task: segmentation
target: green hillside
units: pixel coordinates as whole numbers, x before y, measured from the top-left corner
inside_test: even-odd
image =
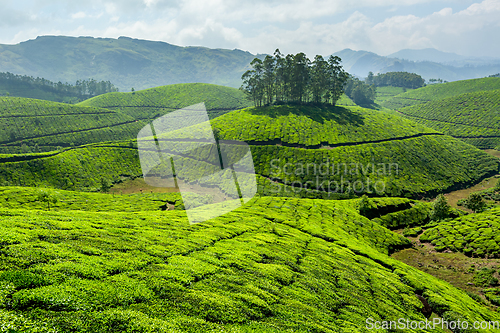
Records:
[[[67,104],[33,99],[10,97],[0,97],[0,116],[1,120],[0,131],[0,152],[20,152],[22,144],[28,150],[33,152],[37,149],[42,150],[55,150],[58,146],[65,147],[103,141],[134,139],[143,124],[128,116],[114,111],[100,108],[76,106]]]
[[[110,93],[93,98],[79,103],[80,106],[90,106],[115,110],[128,115],[136,119],[154,119],[174,110],[179,109],[203,102],[208,112],[211,119],[230,111],[247,107],[253,104],[248,100],[243,92],[237,89],[210,84],[196,83],[190,83],[188,84],[178,84],[148,89],[140,91],[128,93]]]
[[[467,142],[480,148],[494,148],[500,145],[500,89],[490,91],[469,93],[436,101],[416,105],[400,109],[399,112],[406,117],[413,120],[418,123],[435,129],[448,135],[459,138]]]
[[[363,184],[364,192],[381,192],[369,186],[377,183],[386,185],[382,192],[395,196],[403,194],[422,195],[426,192],[444,191],[460,184],[472,183],[488,174],[495,174],[498,170],[498,160],[469,145],[402,118],[357,107],[336,107],[324,108],[279,106],[263,108],[252,108],[235,111],[215,119],[211,124],[219,130],[220,139],[245,141],[250,143],[257,173],[266,178],[263,193],[270,195],[276,191],[281,195],[293,195],[296,191],[306,195],[316,195],[320,193],[306,193],[308,188],[319,189],[323,180],[333,187],[326,192],[335,192],[336,185],[346,182],[354,186]],[[286,186],[293,186],[294,181],[299,184],[295,192]],[[329,167],[328,172],[324,171],[326,163]],[[190,135],[196,135],[196,131],[192,131]]]
[[[255,55],[238,49],[212,49],[204,47],[182,47],[166,43],[122,37],[116,39],[106,38],[52,36],[40,36],[35,39],[12,45],[0,44],[0,72],[7,72],[44,78],[56,82],[74,82],[79,79],[93,78],[97,80],[111,81],[122,91],[129,91],[133,87],[138,90],[159,86],[181,83],[198,82],[218,84],[238,88],[241,84],[241,75],[245,72]]]
[[[393,97],[403,93],[407,91],[407,89],[401,87],[385,86],[383,87],[377,87],[376,90],[376,97],[375,102],[377,105],[381,105],[392,99]]]
[[[76,103],[85,99],[109,92],[118,91],[111,82],[102,81],[98,82],[94,80],[77,80],[75,85],[59,82],[52,82],[43,78],[12,74],[12,73],[0,73],[0,96],[7,96],[31,98],[69,103]]]
[[[136,148],[130,147],[126,141],[122,144],[102,144],[80,147],[62,152],[56,152],[44,154],[16,155],[0,155],[0,184],[4,186],[32,186],[51,187],[63,189],[94,191],[100,188],[101,179],[116,183],[122,180],[141,175],[141,169]]]
[[[0,97],[0,117],[2,121],[0,128],[0,153],[16,153],[54,150],[58,147],[76,146],[107,141],[135,139],[139,131],[146,124],[141,120],[152,120],[172,111],[195,104],[204,102],[210,117],[212,118],[236,109],[247,107],[251,105],[244,93],[237,89],[207,84],[180,84],[149,89],[132,93],[108,93],[85,101],[76,105],[72,105],[24,98]],[[346,104],[351,100],[345,99]]]
[[[205,332],[222,331],[245,332],[362,332],[368,318],[379,321],[403,318],[418,321],[426,320],[421,311],[423,306],[417,295],[426,299],[435,315],[448,320],[487,321],[500,320],[498,313],[475,301],[464,292],[444,282],[389,257],[390,251],[411,245],[407,240],[358,214],[355,201],[338,202],[302,199],[275,199],[263,197],[256,199],[250,204],[209,223],[189,225],[183,211],[119,213],[78,211],[48,212],[33,210],[0,210],[0,236],[2,247],[0,278],[0,324],[21,332]],[[394,204],[398,200],[390,198],[385,205]]]
[[[483,79],[464,80],[441,84],[429,85],[425,87],[403,93],[395,96],[391,99],[388,99],[380,105],[389,109],[399,110],[405,107],[439,100],[460,95],[466,93],[494,90],[500,89],[500,78],[481,78]]]
[[[249,108],[229,113],[212,121],[213,126],[219,129],[221,139],[263,142],[277,140],[284,145],[288,144],[309,147],[321,146],[325,147],[353,143],[380,141],[422,134],[439,134],[439,132],[405,119],[365,108],[348,106],[344,107],[337,107],[325,106],[321,107],[309,106],[281,105],[258,108]]]
[[[495,208],[482,213],[473,214],[458,218],[451,221],[442,222],[435,226],[426,230],[420,238],[421,242],[431,242],[439,252],[447,249],[457,252],[461,252],[470,256],[479,257],[500,258],[499,236],[500,226],[500,208]]]
[[[17,209],[44,210],[49,209],[52,211],[74,211],[79,210],[91,212],[123,212],[154,211],[165,210],[166,203],[172,203],[175,207],[175,203],[182,200],[180,193],[146,193],[122,195],[113,195],[102,193],[94,193],[59,190],[42,189],[38,188],[8,186],[10,187],[0,187],[0,208]],[[46,192],[52,197],[56,199],[56,202],[48,204],[38,199],[40,192]]]
[[[338,107],[327,108],[279,106],[259,109],[251,108],[231,112],[212,121],[212,126],[218,130],[221,140],[242,140],[249,143],[258,177],[259,193],[274,196],[310,197],[331,199],[349,197],[349,187],[357,186],[356,194],[371,193],[394,195],[431,196],[436,193],[478,182],[482,178],[498,172],[498,160],[469,145],[402,118],[385,114],[357,107],[342,108]],[[0,155],[0,185],[43,186],[66,189],[93,190],[98,189],[102,178],[114,183],[126,179],[142,176],[136,145],[129,142],[90,145],[55,153],[23,155]],[[187,180],[190,176],[191,170],[179,168],[176,172],[179,178]],[[188,131],[193,137],[201,137],[197,126]],[[208,164],[203,167],[214,167]]]

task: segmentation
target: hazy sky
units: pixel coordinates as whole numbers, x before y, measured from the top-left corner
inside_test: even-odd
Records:
[[[271,53],[278,47],[284,53],[306,52],[310,56],[317,54],[327,55],[345,48],[371,51],[384,55],[406,48],[418,49],[432,47],[444,51],[461,54],[500,57],[500,0],[469,1],[465,0],[342,0],[331,1],[315,0],[280,1],[272,0],[239,1],[233,0],[88,0],[84,2],[61,0],[0,0],[0,43],[11,44],[35,38],[40,35],[54,35],[112,37],[126,36],[136,38],[163,41],[181,46],[198,45],[214,48],[237,48],[255,53]]]

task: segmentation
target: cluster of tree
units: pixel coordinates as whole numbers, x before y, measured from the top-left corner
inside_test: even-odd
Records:
[[[46,79],[42,78],[23,75],[18,75],[7,72],[5,73],[0,73],[0,84],[8,87],[10,86],[30,88],[38,88],[48,92],[52,92],[56,94],[84,99],[111,92],[115,92],[119,90],[109,81],[96,81],[95,79],[83,80],[77,80],[75,85],[59,82],[55,83]]]
[[[353,102],[359,105],[369,105],[373,104],[376,97],[376,88],[374,84],[369,85],[365,83],[357,78],[353,77],[349,77],[346,84],[345,89],[345,94],[350,97]]]
[[[436,79],[432,79],[434,78],[428,80],[429,84],[435,84],[448,83],[448,81],[440,79],[441,78]]]
[[[500,73],[496,73],[498,74],[491,75],[488,77],[500,77]]]
[[[344,92],[344,87],[349,75],[340,66],[341,58],[332,55],[326,60],[320,55],[316,55],[313,61],[309,60],[303,52],[295,55],[289,54],[285,56],[277,49],[273,56],[268,55],[262,60],[256,57],[251,63],[252,69],[245,72],[242,76],[243,83],[241,89],[249,95],[257,106],[285,103],[317,103],[334,105]]]
[[[389,72],[387,73],[374,75],[372,72],[369,72],[368,76],[365,81],[369,85],[374,85],[378,87],[388,86],[401,87],[410,89],[414,89],[422,87],[425,85],[425,80],[419,75],[414,73],[402,72]]]

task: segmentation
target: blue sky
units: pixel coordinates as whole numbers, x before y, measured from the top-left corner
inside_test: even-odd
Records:
[[[257,0],[253,2],[230,0],[88,0],[84,3],[59,0],[0,0],[0,43],[12,44],[45,35],[87,36],[116,38],[120,36],[162,41],[183,46],[195,45],[213,48],[237,48],[255,53],[271,53],[278,47],[284,53],[306,52],[310,56],[317,54],[327,55],[346,48],[370,51],[385,55],[407,48],[417,49],[432,48],[464,55],[500,57],[500,0],[469,1],[463,0],[339,0],[335,1],[315,0],[280,1],[272,0]]]

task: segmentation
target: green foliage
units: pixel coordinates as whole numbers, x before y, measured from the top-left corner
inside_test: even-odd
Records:
[[[405,92],[404,88],[398,87],[386,86],[384,87],[377,87],[376,90],[376,96],[375,103],[378,105],[382,105],[386,102],[391,99],[395,96]]]
[[[393,249],[410,246],[409,241],[358,214],[358,200],[330,201],[288,198],[284,199],[260,197],[240,209],[203,224],[189,225],[185,213],[175,211],[157,212],[115,213],[80,211],[39,212],[21,209],[13,210],[0,209],[0,235],[10,231],[19,242],[2,243],[0,293],[9,300],[0,311],[0,323],[28,327],[34,323],[42,328],[37,332],[51,332],[47,327],[60,332],[163,332],[167,331],[208,332],[216,330],[257,332],[310,331],[323,332],[352,331],[364,326],[367,316],[380,320],[395,317],[422,321],[421,302],[414,296],[417,292],[425,297],[439,316],[445,316],[449,313],[460,313],[464,320],[500,320],[497,313],[474,301],[462,291],[387,256]],[[407,199],[370,199],[379,207]],[[25,333],[36,330],[18,328]]]
[[[494,172],[498,169],[496,158],[452,138],[439,135],[419,135],[429,133],[427,128],[414,125],[408,120],[371,110],[351,107],[347,108],[330,108],[275,106],[263,109],[247,109],[233,112],[213,120],[212,124],[223,140],[239,140],[250,142],[256,172],[263,177],[259,181],[259,193],[276,196],[308,196],[319,194],[318,198],[330,195],[330,199],[347,197],[348,188],[359,181],[364,185],[355,194],[368,193],[417,196],[430,191],[441,191],[461,183],[466,185]],[[23,156],[7,155],[0,167],[0,185],[35,186],[39,185],[64,189],[88,190],[95,191],[101,187],[101,177],[114,184],[124,179],[142,175],[137,150],[130,147],[129,141],[85,146],[66,151]],[[297,191],[289,186],[295,181],[301,184],[314,184],[308,188],[321,190],[321,183],[327,187],[330,181],[330,190],[319,193],[294,193],[307,190],[305,186]],[[193,177],[192,170],[179,168],[180,178]],[[330,164],[330,171],[320,175],[320,169]],[[197,129],[193,128],[187,135],[198,135]],[[428,151],[442,151],[439,155],[429,155]],[[415,138],[404,138],[413,134]]]
[[[483,290],[485,297],[496,306],[500,306],[500,288],[487,288]]]
[[[298,144],[307,147],[336,146],[344,143],[349,144],[400,138],[425,133],[437,133],[426,127],[418,125],[411,121],[399,117],[360,107],[305,106],[277,105],[268,107],[256,108],[249,108],[228,113],[212,121],[212,126],[219,129],[221,138],[227,140],[256,141],[266,143],[275,139],[282,143]]]
[[[36,200],[47,204],[47,209],[50,210],[50,204],[55,204],[59,201],[58,200],[57,194],[51,191],[43,189],[39,190],[36,196]]]
[[[132,117],[136,120],[148,120],[155,119],[170,112],[203,102],[211,119],[231,111],[251,106],[253,104],[246,97],[244,93],[238,89],[209,84],[199,83],[188,83],[186,84],[177,84],[147,89],[130,93],[111,93],[95,97],[79,103],[80,106],[89,106],[113,110]]]
[[[388,73],[378,74],[370,79],[367,79],[367,84],[373,84],[377,87],[391,86],[412,89],[423,87],[426,81],[419,75],[414,73],[402,72],[386,72]]]
[[[360,215],[366,216],[369,210],[372,209],[372,205],[369,198],[365,195],[363,195],[358,203],[358,208]]]
[[[11,96],[40,99],[58,102],[74,103],[85,99],[110,92],[119,91],[111,82],[107,81],[98,82],[94,79],[84,80],[77,80],[75,85],[59,82],[56,83],[42,78],[23,75],[17,75],[8,73],[0,73],[0,90],[8,90],[7,96]]]
[[[26,147],[22,152],[28,154],[30,147],[51,147],[52,151],[56,146],[68,147],[72,143],[76,145],[115,140],[121,140],[136,138],[138,131],[142,128],[143,124],[130,117],[115,111],[92,107],[85,107],[32,99],[12,97],[2,97],[0,101],[0,110],[3,125],[0,131],[0,143],[5,144],[0,150],[5,150],[12,146],[21,146]]]
[[[243,83],[240,89],[246,93],[256,106],[287,103],[300,104],[311,102],[318,104],[330,104],[335,105],[343,93],[348,74],[342,69],[340,57],[330,56],[328,60],[317,54],[312,63],[303,52],[295,55],[289,54],[285,57],[277,48],[273,56],[267,55],[264,60],[256,58],[250,63],[252,69],[245,72],[242,76]]]
[[[406,229],[403,232],[403,236],[408,237],[416,237],[423,232],[423,231],[422,227],[414,227],[416,228]]]
[[[374,103],[376,96],[376,87],[373,85],[368,85],[356,78],[350,77],[347,81],[345,88],[345,94],[351,98],[357,105],[368,106]]]
[[[496,273],[496,269],[483,268],[482,269],[475,271],[473,276],[474,284],[477,286],[486,287],[490,286],[494,286],[498,284],[498,279],[492,275]]]
[[[479,213],[485,210],[486,206],[486,202],[485,201],[481,195],[477,193],[471,193],[464,203],[464,206],[469,209],[476,213]]]
[[[427,224],[429,220],[428,216],[432,208],[431,204],[427,203],[419,203],[410,208],[386,214],[378,218],[373,219],[373,221],[382,225],[387,228],[392,229],[396,229],[407,228],[415,226],[421,226]]]
[[[404,116],[418,123],[435,129],[449,135],[460,138],[471,144],[475,145],[480,148],[495,148],[500,142],[500,127],[496,124],[500,124],[500,90],[493,90],[489,91],[483,91],[459,95],[457,96],[404,108],[399,110]]]
[[[37,186],[43,186],[64,189],[83,189],[95,191],[101,187],[101,179],[105,178],[109,183],[119,183],[124,179],[136,177],[142,174],[138,157],[137,150],[129,148],[126,143],[109,144],[79,147],[75,149],[47,154],[36,155],[34,159],[29,156],[12,158],[18,162],[0,163],[0,185]]]
[[[446,197],[445,199],[444,195],[440,194],[433,203],[432,208],[429,215],[430,220],[435,221],[443,220],[444,219],[449,217],[451,212],[451,207],[448,203]]]
[[[381,105],[384,107],[395,110],[400,110],[405,107],[415,105],[426,103],[431,101],[435,101],[460,95],[467,93],[495,90],[500,89],[500,78],[483,78],[481,79],[465,80],[435,85],[429,85],[425,87],[409,91],[398,95],[384,103]]]
[[[50,207],[52,211],[64,211],[79,210],[95,212],[99,211],[114,212],[158,211],[162,210],[167,202],[176,205],[182,205],[182,199],[180,193],[151,193],[129,194],[115,195],[99,193],[87,193],[71,191],[59,190],[57,194],[58,201]],[[22,209],[42,210],[46,209],[46,203],[33,200],[39,192],[38,188],[18,187],[8,186],[10,187],[0,187],[0,207],[12,209]],[[190,200],[196,202],[210,203],[210,198],[207,196],[185,193],[185,195],[190,196]],[[44,189],[44,191],[50,192],[53,190]]]
[[[426,230],[419,239],[424,242],[431,242],[438,249],[443,250],[447,248],[453,251],[461,252],[469,256],[480,257],[492,257],[496,258],[500,256],[499,236],[500,232],[500,209],[496,208],[482,213],[467,215],[448,221],[444,221]]]
[[[107,179],[103,177],[102,179],[101,177],[101,184],[100,191],[106,193],[110,191],[111,185]]]

